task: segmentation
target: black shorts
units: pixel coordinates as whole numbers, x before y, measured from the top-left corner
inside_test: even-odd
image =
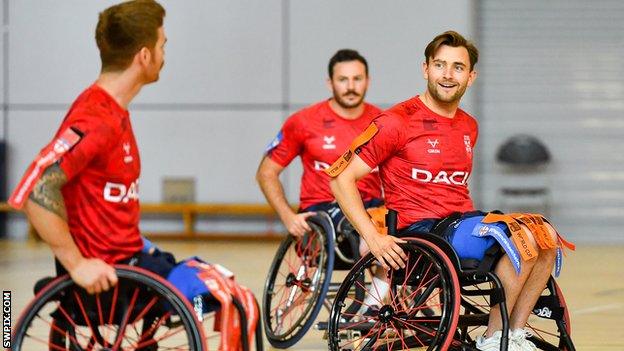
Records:
[[[344,218],[344,214],[340,208],[337,202],[326,202],[313,205],[299,211],[300,213],[305,212],[311,212],[322,211],[327,212],[330,216],[333,222],[334,228],[337,228],[340,221]],[[383,200],[379,199],[372,199],[364,202],[364,207],[367,208],[379,207],[383,205]]]
[[[152,254],[142,252],[138,252],[129,258],[115,262],[117,264],[123,264],[140,267],[158,275],[166,279],[172,269],[176,266],[177,262],[173,254],[156,249]],[[58,260],[55,261],[57,276],[59,276],[67,273],[66,269],[62,266]]]

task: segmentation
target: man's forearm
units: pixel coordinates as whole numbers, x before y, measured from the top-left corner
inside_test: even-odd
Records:
[[[269,203],[278,214],[283,223],[287,216],[294,214],[294,212],[287,200],[281,183],[278,175],[265,175],[258,175],[257,180],[265,197]]]
[[[55,256],[69,272],[83,257],[72,238],[68,228],[66,211],[61,191],[62,186],[66,183],[66,177],[64,173],[56,163],[44,171],[42,177],[38,180],[25,205],[24,210],[29,220],[37,231],[42,239],[49,244]]]
[[[28,218],[40,236],[51,248],[55,256],[61,263],[67,271],[71,271],[73,268],[83,257],[70,234],[67,222],[56,214],[29,199],[24,206],[24,210]]]
[[[377,230],[371,221],[367,213],[362,200],[356,183],[356,179],[349,178],[346,174],[342,174],[331,180],[330,185],[333,193],[343,212],[359,233],[366,241],[370,235],[377,235]]]

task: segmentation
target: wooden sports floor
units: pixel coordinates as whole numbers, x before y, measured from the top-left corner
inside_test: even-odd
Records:
[[[577,350],[624,350],[624,246],[603,245],[599,246],[579,245],[576,252],[570,253],[564,262],[563,271],[558,281],[563,291],[569,307],[572,324],[572,334]],[[190,256],[199,256],[208,261],[220,263],[235,272],[238,281],[251,288],[260,301],[264,282],[269,266],[279,243],[275,241],[265,242],[242,242],[208,241],[186,242],[162,241],[156,243],[166,250],[173,252],[179,259]],[[33,297],[32,286],[41,277],[53,274],[52,256],[46,245],[41,243],[10,241],[0,241],[0,287],[5,291],[9,289],[12,293],[12,320],[14,325],[27,302]],[[291,349],[300,350],[326,350],[327,346],[321,332],[310,330],[302,340]],[[320,318],[326,318],[327,314],[323,311]]]

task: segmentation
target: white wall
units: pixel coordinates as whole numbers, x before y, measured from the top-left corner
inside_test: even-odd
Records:
[[[142,156],[141,199],[148,202],[161,201],[161,179],[168,176],[195,176],[197,183],[197,202],[260,202],[264,200],[254,181],[255,170],[266,145],[273,137],[286,117],[300,107],[328,97],[329,93],[325,86],[327,63],[336,50],[346,47],[357,49],[368,59],[372,78],[369,101],[387,106],[421,92],[425,86],[419,72],[424,46],[436,34],[450,28],[471,35],[471,4],[462,0],[433,2],[395,1],[391,3],[375,1],[224,1],[185,0],[162,2],[166,9],[165,29],[168,37],[165,67],[158,83],[145,88],[130,108]],[[99,59],[93,36],[98,13],[115,1],[49,0],[7,0],[9,10],[9,77],[8,127],[4,134],[9,145],[8,182],[12,190],[35,154],[51,137],[73,99],[96,78],[99,68]],[[296,160],[284,176],[288,199],[297,203],[301,167]],[[24,222],[14,221],[9,234],[20,237],[24,230]]]
[[[577,242],[624,242],[621,230],[624,220],[624,70],[621,60],[624,55],[624,3],[616,0],[603,0],[590,3],[582,0],[566,0],[507,2],[488,0],[480,2],[479,22],[483,59],[479,85],[481,117],[482,196],[484,207],[491,208],[499,207],[502,199],[499,189],[504,183],[509,184],[509,177],[495,161],[496,152],[505,139],[515,134],[522,133],[537,136],[550,149],[552,161],[542,175],[550,190],[549,205],[551,218],[563,235]],[[530,186],[533,180],[519,178],[515,186]]]
[[[300,107],[328,97],[325,85],[327,62],[336,50],[346,47],[357,49],[368,59],[372,78],[369,101],[387,106],[421,92],[425,88],[420,72],[424,46],[435,34],[452,28],[470,36],[472,27],[471,14],[472,2],[457,0],[430,2],[401,1],[385,2],[370,0],[326,1],[224,1],[185,0],[162,2],[167,11],[165,28],[168,38],[165,67],[157,84],[145,88],[130,108],[142,156],[141,199],[148,202],[161,201],[161,180],[169,176],[195,176],[197,183],[197,202],[262,202],[263,198],[254,181],[255,170],[266,145],[273,137],[286,117]],[[9,189],[13,189],[35,153],[50,139],[73,99],[96,78],[99,68],[99,58],[93,37],[98,13],[115,1],[49,0],[6,0],[9,8],[9,108],[6,139],[9,145],[8,170]],[[298,199],[300,166],[296,160],[283,177],[288,198],[295,203]],[[22,236],[25,227],[22,221],[14,220],[9,233],[13,236]]]
[[[452,28],[476,40],[482,55],[477,67],[480,76],[463,101],[464,108],[476,116],[481,126],[472,189],[478,206],[486,209],[500,207],[500,186],[510,179],[495,161],[496,150],[505,139],[514,133],[527,132],[543,138],[555,158],[548,173],[553,219],[567,236],[584,241],[624,241],[619,232],[624,216],[623,153],[622,123],[624,71],[621,64],[624,9],[619,1],[605,0],[589,3],[581,0],[544,2],[537,0],[517,2],[447,0],[433,1],[320,0],[316,1],[250,0],[162,1],[167,11],[165,26],[168,38],[165,68],[158,83],[145,88],[130,108],[142,156],[141,201],[160,202],[163,178],[173,176],[196,177],[198,202],[259,202],[264,200],[254,181],[255,170],[265,147],[291,112],[329,96],[325,85],[327,62],[336,50],[347,47],[359,50],[368,60],[372,81],[367,100],[386,107],[423,91],[425,85],[419,72],[425,46],[434,35]],[[12,190],[37,151],[50,139],[73,99],[98,76],[99,58],[93,36],[98,12],[116,1],[52,0],[4,0],[0,12],[0,19],[6,14],[8,41],[0,35],[0,101],[9,113],[0,123],[0,135],[8,144],[8,186]],[[283,176],[288,200],[297,203],[301,165],[296,160]],[[10,236],[24,236],[25,222],[13,218],[9,231]],[[229,224],[205,222],[199,225],[204,230],[224,230]],[[157,230],[161,223],[144,223],[144,230]],[[251,224],[241,222],[237,228],[248,228]]]

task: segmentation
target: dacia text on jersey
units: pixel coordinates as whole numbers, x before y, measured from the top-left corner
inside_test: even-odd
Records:
[[[107,182],[104,188],[104,199],[109,202],[116,203],[128,203],[130,200],[139,201],[138,180],[136,180],[128,186],[124,184],[120,183]]]

